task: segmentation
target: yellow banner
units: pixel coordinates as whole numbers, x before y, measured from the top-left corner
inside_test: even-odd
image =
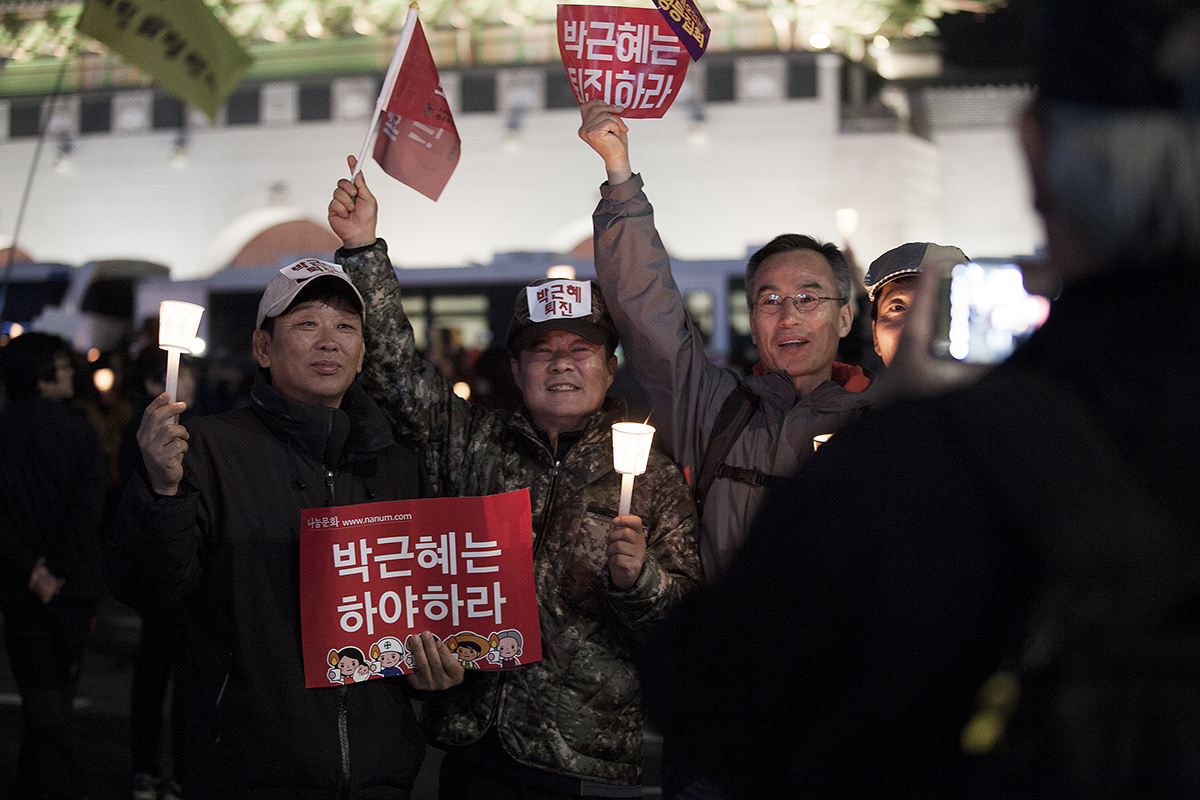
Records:
[[[157,82],[186,102],[202,110],[212,119],[250,66],[252,59],[202,0],[86,0],[78,23],[78,30],[96,39],[154,78]]]

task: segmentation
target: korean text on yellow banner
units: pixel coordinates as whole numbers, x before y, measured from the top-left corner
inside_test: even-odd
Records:
[[[78,23],[78,30],[96,39],[154,78],[161,85],[186,102],[200,109],[212,119],[250,66],[252,59],[231,34],[215,17],[203,0],[86,0]]]

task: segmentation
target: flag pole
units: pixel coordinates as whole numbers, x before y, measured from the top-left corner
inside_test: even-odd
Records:
[[[397,77],[413,35],[413,31],[417,22],[419,7],[416,1],[410,3],[408,13],[397,46],[386,74],[382,88],[376,103],[372,119],[357,159],[355,168],[351,177],[352,183],[361,170],[371,143],[378,130],[379,119],[391,96]]]

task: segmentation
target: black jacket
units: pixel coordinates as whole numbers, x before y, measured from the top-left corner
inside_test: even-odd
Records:
[[[1200,383],[1194,317],[1196,270],[1135,265],[1070,286],[1056,303],[1048,323],[1008,360],[971,387],[931,399],[898,402],[843,429],[804,466],[796,481],[771,494],[728,576],[685,604],[658,645],[643,652],[639,666],[650,711],[676,743],[736,796],[828,798],[1197,797],[1199,789],[1200,672],[1193,661],[1200,648],[1200,517],[1194,499],[1200,444]],[[999,668],[1013,669],[1043,606],[1041,597],[1068,578],[1097,597],[1096,654],[1061,635],[1064,661],[1112,686],[1109,716],[1080,717],[1076,745],[1096,745],[1092,759],[1125,748],[1120,759],[1088,765],[1040,743],[1028,762],[1035,791],[997,783],[996,763],[965,752],[960,741],[984,681]],[[1173,665],[1178,651],[1156,646],[1159,637],[1193,658],[1186,671]],[[1057,623],[1093,622],[1071,605]],[[1119,661],[1112,638],[1141,657]],[[1125,509],[1143,528],[1126,536]],[[1106,474],[1128,475],[1124,483],[1095,479]],[[1124,621],[1142,606],[1158,612]],[[1075,434],[1092,428],[1095,444]],[[1120,666],[1121,682],[1106,671]]]
[[[117,598],[144,611],[182,601],[190,617],[189,643],[194,667],[185,789],[190,798],[406,798],[423,756],[423,743],[403,680],[381,680],[345,687],[305,689],[301,645],[298,566],[301,509],[425,496],[428,484],[415,453],[395,443],[377,406],[354,384],[337,410],[287,401],[258,376],[249,407],[191,422],[181,493],[168,498],[151,493],[143,473],[135,476],[126,490],[106,550],[106,577]]]
[[[100,578],[98,538],[105,487],[106,466],[96,432],[83,415],[74,414],[57,402],[39,398],[13,399],[0,417],[0,600],[7,602],[27,598],[29,578],[39,558],[44,558],[52,574],[65,580],[60,597],[95,600],[104,588]]]

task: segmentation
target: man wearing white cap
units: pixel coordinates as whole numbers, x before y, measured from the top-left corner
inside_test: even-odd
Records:
[[[329,207],[329,224],[346,245],[337,254],[367,298],[365,387],[380,401],[402,440],[422,453],[436,491],[444,495],[482,495],[529,488],[532,507],[535,585],[540,619],[543,659],[508,671],[470,670],[462,685],[425,704],[426,728],[432,741],[448,751],[442,763],[441,796],[464,800],[491,798],[641,797],[642,714],[637,677],[628,661],[631,646],[675,606],[700,578],[695,506],[680,471],[661,454],[652,451],[646,472],[635,480],[630,514],[618,516],[622,480],[613,467],[612,423],[626,420],[622,402],[604,398],[616,368],[617,334],[598,286],[589,281],[540,280],[520,291],[507,338],[512,370],[524,402],[519,412],[489,410],[456,397],[450,382],[416,352],[413,331],[400,302],[400,287],[383,242],[375,236],[377,206],[360,172],[354,183],[341,179]]]
[[[461,680],[462,672],[449,652],[427,634],[413,638],[414,673],[404,681],[379,680],[325,689],[305,689],[301,651],[298,566],[301,509],[425,496],[429,485],[416,454],[395,442],[379,409],[354,381],[363,364],[362,298],[337,265],[309,259],[284,268],[271,280],[260,302],[252,352],[259,364],[249,407],[179,425],[172,422],[186,407],[161,394],[146,410],[137,436],[145,467],[129,482],[108,543],[105,574],[116,597],[137,608],[164,608],[181,601],[189,618],[188,643],[195,681],[190,692],[188,762],[182,785],[190,800],[242,798],[408,798],[425,750],[406,689],[443,689]]]

